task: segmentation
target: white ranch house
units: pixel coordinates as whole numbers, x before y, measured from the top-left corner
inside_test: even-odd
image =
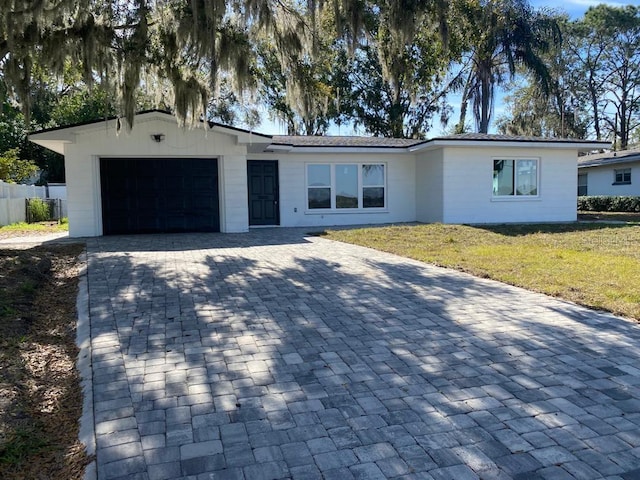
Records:
[[[627,151],[611,152],[594,155],[581,156],[578,161],[578,195],[631,196],[640,196],[640,150],[629,150]]]
[[[260,226],[304,227],[411,222],[471,223],[562,222],[576,221],[577,153],[606,147],[604,142],[472,134],[438,137],[426,141],[369,137],[337,137],[271,136],[215,124],[208,129],[182,129],[171,114],[155,110],[137,114],[132,131],[117,133],[115,119],[41,131],[30,135],[30,140],[65,156],[70,235],[74,237],[114,234],[201,231],[242,232]]]

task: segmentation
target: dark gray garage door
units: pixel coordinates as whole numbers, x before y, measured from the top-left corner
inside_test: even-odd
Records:
[[[103,229],[104,235],[113,234],[187,232],[206,232],[219,231],[218,172],[216,159],[139,159],[101,158],[100,163],[102,202]]]

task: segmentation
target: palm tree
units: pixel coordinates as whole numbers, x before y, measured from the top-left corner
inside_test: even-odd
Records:
[[[459,12],[458,18],[462,20],[469,48],[464,66],[467,70],[463,91],[460,121],[456,128],[457,132],[463,132],[468,102],[472,102],[478,132],[487,133],[493,109],[495,87],[505,81],[507,77],[513,79],[518,67],[522,67],[530,72],[545,94],[549,91],[551,82],[548,69],[540,54],[547,52],[551,44],[559,44],[561,39],[559,26],[553,17],[542,12],[533,10],[527,0],[463,0],[458,4]]]

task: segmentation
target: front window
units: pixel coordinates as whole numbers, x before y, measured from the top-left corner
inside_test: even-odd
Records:
[[[386,166],[382,164],[348,164],[307,164],[307,187],[308,209],[339,210],[381,208],[386,207]]]
[[[309,165],[307,169],[308,203],[310,209],[325,208],[331,208],[331,171],[329,165]]]
[[[336,200],[336,208],[358,208],[358,166],[352,164],[350,165],[336,165],[335,170]]]
[[[493,165],[493,196],[538,196],[538,160],[534,159],[495,159]]]
[[[384,207],[385,190],[384,165],[377,164],[362,165],[363,193],[363,208],[379,208]]]
[[[623,169],[618,169],[614,170],[615,176],[614,185],[627,184],[631,184],[631,168],[627,168]]]

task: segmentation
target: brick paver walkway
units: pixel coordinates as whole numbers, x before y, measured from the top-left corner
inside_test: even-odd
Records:
[[[640,325],[509,286],[366,249],[303,235],[302,230],[274,229],[239,235],[207,234],[97,238],[88,241],[88,278],[98,479],[341,479],[414,478],[429,479],[551,479],[640,478]]]

